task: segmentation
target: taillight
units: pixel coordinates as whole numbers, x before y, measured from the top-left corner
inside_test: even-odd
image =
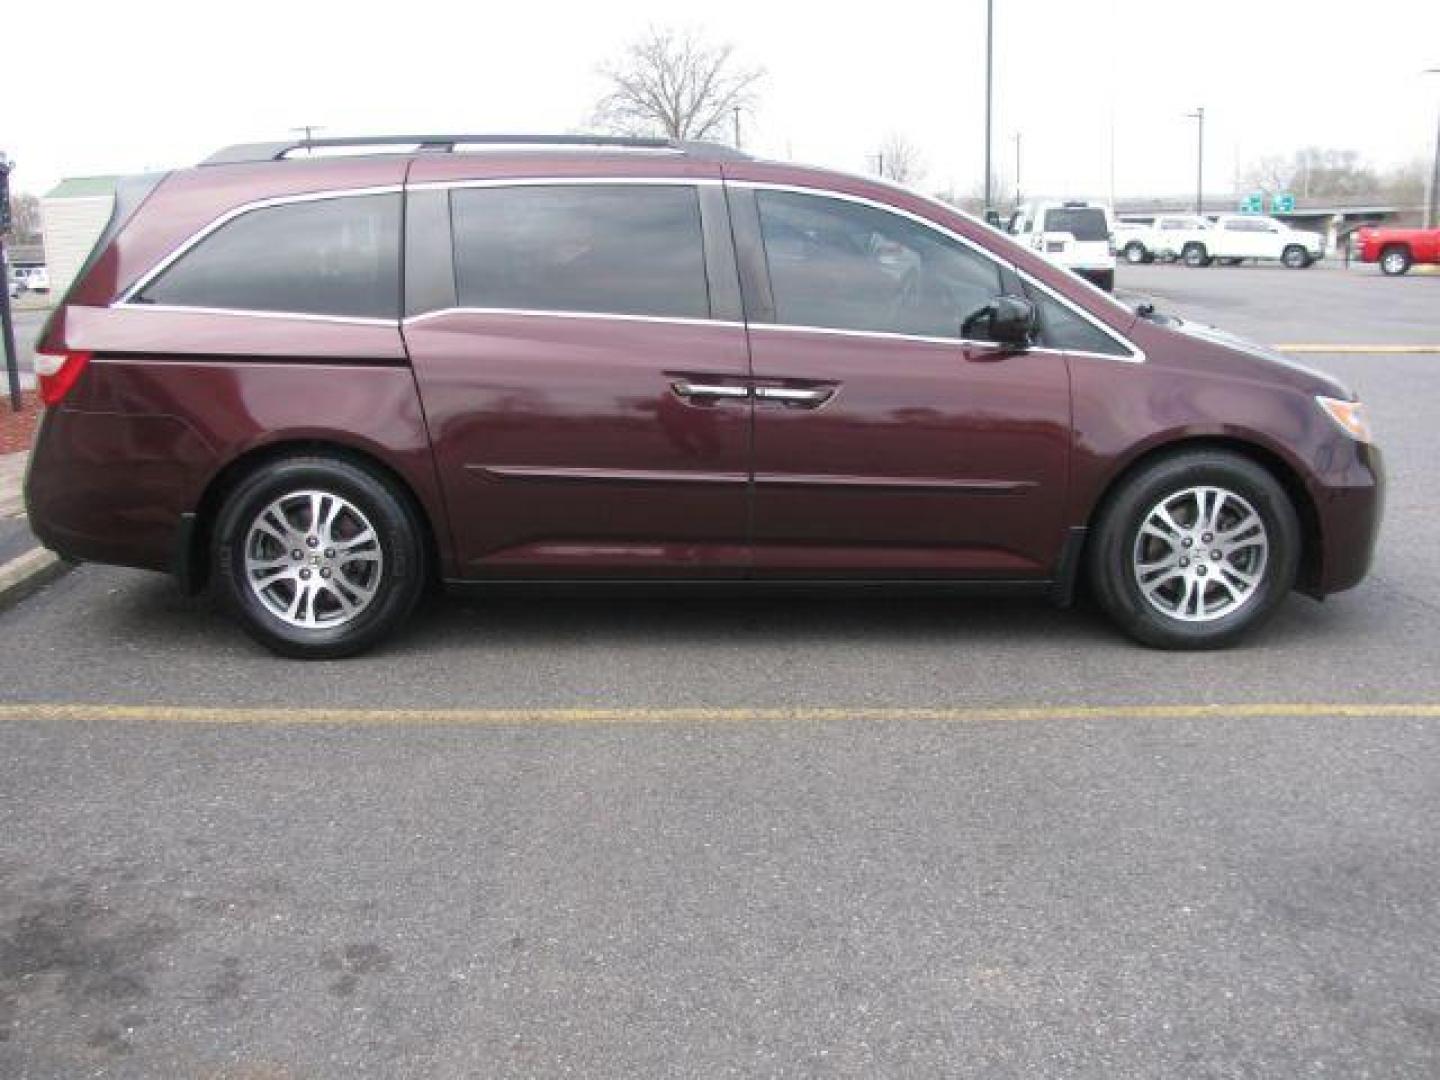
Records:
[[[34,366],[41,401],[48,407],[59,404],[82,374],[91,356],[90,352],[74,351],[58,354],[37,351],[34,355]]]

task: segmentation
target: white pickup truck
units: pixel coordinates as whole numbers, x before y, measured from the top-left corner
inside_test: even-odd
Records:
[[[1187,240],[1197,238],[1208,226],[1206,219],[1194,215],[1178,214],[1161,214],[1153,217],[1137,218],[1121,218],[1116,227],[1115,244],[1118,253],[1130,264],[1150,263],[1158,259],[1170,261],[1178,258]]]
[[[1289,268],[1305,268],[1324,257],[1324,238],[1319,234],[1293,228],[1273,218],[1249,214],[1220,214],[1207,229],[1183,240],[1179,253],[1181,259],[1188,267],[1208,266],[1213,260],[1225,265],[1237,265],[1247,260],[1277,260]]]

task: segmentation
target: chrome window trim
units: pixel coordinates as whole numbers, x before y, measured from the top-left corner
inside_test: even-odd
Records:
[[[581,312],[456,306],[398,319],[136,303],[134,298],[191,249],[226,224],[251,211],[295,203],[416,191],[529,186],[597,185],[700,186],[724,185],[755,190],[771,190],[847,201],[901,217],[959,243],[1002,269],[1008,269],[1132,353],[1128,356],[1036,346],[1027,351],[1099,358],[1142,364],[1147,357],[1139,346],[1024,270],[971,239],[921,215],[888,203],[826,188],[763,181],[729,180],[716,176],[549,176],[442,180],[317,191],[259,199],[230,209],[192,234],[110,304],[110,308],[287,319],[355,325],[406,326],[447,314],[542,316],[576,319],[588,318],[660,323],[835,334],[876,339],[956,345],[996,346],[995,341],[774,323],[751,323],[705,318],[650,316],[603,312]]]
[[[1034,286],[1106,335],[1132,354],[1127,356],[1056,349],[1046,347],[1030,350],[1089,356],[1102,356],[1107,359],[1130,363],[1144,363],[1146,358],[1143,350],[1126,337],[1024,270],[971,239],[923,216],[885,202],[824,188],[761,181],[727,180],[729,186],[754,190],[770,190],[847,201],[899,216],[964,245],[1000,268],[1010,270],[1027,283]],[[995,345],[995,342],[974,342],[961,338],[941,338],[872,331],[860,331],[820,327],[796,327],[789,324],[752,324],[759,325],[783,326],[787,329],[812,329],[835,333],[845,333],[925,341]]]
[[[463,306],[456,306],[422,313],[402,320],[404,327],[443,316],[459,314],[489,316],[552,317],[566,319],[591,319],[745,329],[745,322],[718,319],[675,316],[660,316],[620,313]]]
[[[334,189],[272,197],[243,204],[223,213],[181,243],[126,290],[110,306],[115,307],[132,305],[134,298],[190,250],[228,223],[252,211],[290,204],[344,198],[403,193],[405,185],[394,184],[360,188]],[[342,318],[343,317],[310,315],[308,317]],[[198,308],[183,308],[194,311],[203,310]],[[133,305],[147,308],[152,305]]]
[[[598,176],[588,175],[566,176],[546,175],[533,177],[508,177],[420,181],[407,184],[406,191],[449,190],[474,188],[562,186],[718,186],[724,181],[718,176],[682,176],[668,177],[646,176]]]
[[[122,308],[133,311],[252,317],[270,319],[295,320],[353,325],[375,326],[396,328],[401,320],[356,316],[341,316],[302,312],[288,312],[261,310],[157,304],[133,302],[123,304],[117,303],[111,305],[112,309]]]

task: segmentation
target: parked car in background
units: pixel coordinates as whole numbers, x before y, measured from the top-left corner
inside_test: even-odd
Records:
[[[1440,229],[1406,228],[1391,228],[1371,226],[1363,226],[1351,236],[1351,258],[1364,263],[1378,263],[1383,273],[1393,276],[1404,275],[1414,264],[1440,264]]]
[[[1122,218],[1116,228],[1115,249],[1130,264],[1149,263],[1157,260],[1170,261],[1178,258],[1189,240],[1206,240],[1202,234],[1210,225],[1204,217],[1182,214],[1164,214],[1146,218]]]
[[[24,284],[27,291],[42,293],[48,293],[50,289],[49,269],[43,266],[23,268]]]
[[[1370,564],[1382,506],[1383,469],[1360,402],[1335,380],[1221,333],[1120,303],[1012,239],[940,202],[873,180],[751,157],[725,147],[644,139],[533,137],[527,151],[511,136],[344,140],[235,146],[197,167],[120,182],[111,221],[40,339],[34,362],[44,408],[25,481],[30,528],[65,557],[169,571],[193,589],[208,582],[254,637],[284,655],[321,658],[357,653],[397,628],[433,581],[479,590],[551,584],[958,588],[1038,593],[1066,605],[1083,578],[1115,622],[1142,643],[1169,648],[1223,647],[1269,617],[1295,587],[1319,598],[1357,584]],[[1087,205],[1041,208],[1037,234],[1099,235],[1108,215]],[[315,146],[350,149],[345,158],[291,156]]]
[[[1018,212],[1012,221],[1010,230],[1025,244],[1049,259],[1108,291],[1113,290],[1115,265],[1114,227],[1110,208],[1104,204],[1073,200],[1061,202],[1039,201],[1030,203]]]
[[[1180,253],[1182,262],[1191,267],[1207,266],[1215,260],[1224,265],[1237,265],[1248,260],[1277,261],[1290,268],[1305,268],[1324,257],[1324,238],[1316,233],[1295,229],[1273,218],[1248,214],[1220,214],[1203,234],[1183,239]]]

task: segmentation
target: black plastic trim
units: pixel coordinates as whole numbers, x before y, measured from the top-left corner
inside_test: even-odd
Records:
[[[730,217],[746,321],[752,323],[776,323],[776,314],[754,190],[726,183],[725,188]]]
[[[1067,608],[1073,606],[1082,560],[1082,556],[1088,532],[1087,527],[1077,526],[1069,529],[1057,563],[1056,573],[1052,586],[1052,599],[1058,607]]]

